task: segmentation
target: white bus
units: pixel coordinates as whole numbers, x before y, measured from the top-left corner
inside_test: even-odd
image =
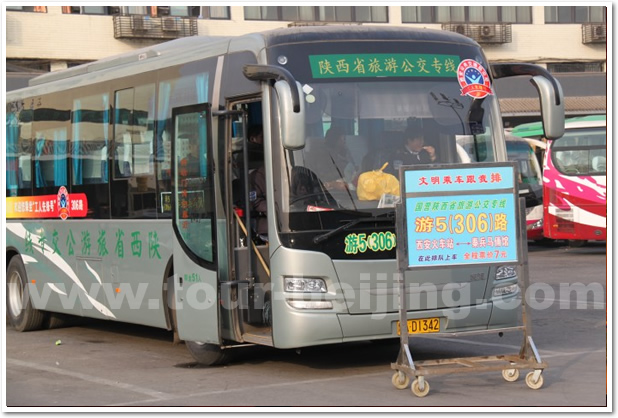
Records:
[[[383,166],[392,152],[405,146],[404,131],[412,125],[419,129],[440,163],[458,162],[456,137],[467,136],[471,163],[508,161],[494,78],[528,74],[539,91],[549,135],[563,128],[562,94],[558,83],[540,67],[522,64],[490,66],[476,41],[448,31],[388,27],[323,26],[289,28],[231,38],[189,37],[35,78],[27,88],[7,93],[7,314],[14,327],[22,332],[52,325],[58,313],[140,324],[174,331],[201,364],[220,364],[234,348],[248,343],[287,348],[397,337],[398,313],[394,207],[388,199],[360,200],[356,189],[358,174]],[[506,306],[518,296],[516,267],[508,264],[422,271],[409,277],[408,317],[433,324],[422,331],[446,333],[512,326],[518,315]],[[252,204],[257,195],[248,183],[252,171],[263,166],[267,209],[256,214]],[[348,149],[344,167],[325,138],[332,128],[343,134],[339,142]],[[247,142],[247,131],[261,124],[263,145]],[[200,158],[197,173],[190,173],[186,160],[192,147]],[[267,233],[258,235],[254,228],[256,218],[266,219]],[[460,296],[444,293],[455,288]]]

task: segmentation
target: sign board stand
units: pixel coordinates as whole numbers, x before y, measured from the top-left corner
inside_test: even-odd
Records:
[[[401,203],[397,205],[397,241],[400,341],[400,350],[396,362],[390,365],[394,372],[392,383],[398,389],[406,389],[412,379],[411,390],[418,397],[427,396],[430,388],[425,376],[442,374],[499,371],[507,382],[517,381],[520,369],[532,369],[525,377],[526,384],[534,390],[543,386],[542,371],[548,366],[541,359],[531,336],[531,325],[525,297],[529,282],[527,243],[525,224],[525,203],[523,198],[518,198],[517,175],[515,163],[489,163],[433,166],[404,166],[400,167]],[[414,361],[410,349],[410,323],[407,316],[406,272],[413,274],[421,269],[444,268],[474,264],[495,265],[518,265],[518,286],[522,296],[522,325],[500,328],[450,333],[442,332],[422,336],[454,337],[514,331],[522,331],[523,339],[519,353],[501,355]],[[473,251],[473,243],[484,236],[493,236],[500,234],[500,246],[486,251]],[[441,242],[439,246],[420,245],[427,242]],[[438,248],[433,256],[428,248]],[[425,238],[419,242],[421,233]],[[443,246],[448,241],[452,246]]]

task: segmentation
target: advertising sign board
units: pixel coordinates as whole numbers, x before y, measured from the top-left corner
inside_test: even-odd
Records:
[[[400,173],[405,220],[402,224],[404,231],[397,231],[404,234],[407,253],[405,257],[407,268],[438,267],[460,265],[500,263],[517,263],[519,259],[518,249],[519,229],[517,202],[517,188],[514,163],[496,163],[459,166],[402,166]]]

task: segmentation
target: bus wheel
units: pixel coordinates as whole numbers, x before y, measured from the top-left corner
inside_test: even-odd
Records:
[[[71,315],[51,312],[47,314],[47,319],[44,325],[47,329],[53,329],[69,327],[80,325],[84,322],[84,318],[78,317]]]
[[[7,315],[10,323],[16,330],[21,332],[41,329],[44,323],[45,317],[44,313],[33,308],[29,293],[27,275],[20,255],[16,255],[10,260],[7,270],[6,288]]]
[[[212,344],[190,341],[185,341],[186,346],[193,357],[199,364],[206,366],[212,366],[219,365],[228,361],[228,354],[226,350],[222,350],[220,346]]]

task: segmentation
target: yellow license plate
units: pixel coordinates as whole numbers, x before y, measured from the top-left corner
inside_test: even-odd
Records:
[[[422,319],[411,319],[407,320],[408,332],[410,334],[435,333],[440,331],[440,318],[426,318]],[[397,321],[397,332],[399,336],[401,333],[400,323],[401,322]]]

